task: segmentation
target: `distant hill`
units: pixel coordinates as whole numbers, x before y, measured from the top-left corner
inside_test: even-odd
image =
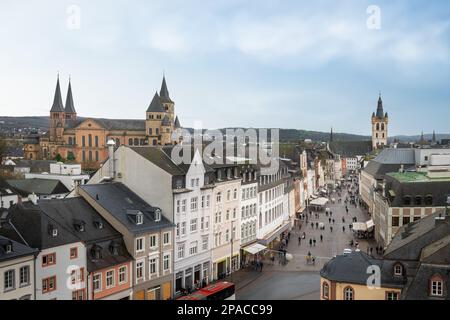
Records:
[[[49,127],[49,116],[9,117],[0,116],[0,132],[4,132],[13,129],[21,129],[28,128],[38,129],[42,131],[47,131]],[[280,141],[285,142],[295,142],[299,140],[310,139],[314,141],[329,141],[330,132],[311,131],[296,129],[279,129]],[[346,141],[371,140],[371,136],[367,136],[344,133],[337,133],[333,132],[333,139],[336,141]],[[390,137],[390,141],[396,138],[402,141],[417,141],[420,139],[420,135],[414,136],[410,136],[400,135],[398,136]],[[437,139],[450,139],[450,134],[437,134]],[[432,134],[425,134],[424,136],[426,140],[432,140]],[[238,129],[237,127],[235,128],[225,128],[220,130],[231,129]]]

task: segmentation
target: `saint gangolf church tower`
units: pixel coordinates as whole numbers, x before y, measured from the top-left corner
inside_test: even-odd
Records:
[[[387,145],[388,131],[388,113],[384,113],[382,101],[380,93],[378,101],[377,109],[376,113],[374,112],[371,119],[372,125],[372,149],[378,149],[382,148]]]

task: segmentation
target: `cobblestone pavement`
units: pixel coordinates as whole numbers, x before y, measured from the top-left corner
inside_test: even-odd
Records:
[[[319,299],[320,278],[319,272],[325,263],[334,256],[342,253],[345,248],[356,249],[349,246],[350,239],[357,240],[361,251],[367,252],[368,247],[376,247],[374,240],[354,239],[353,232],[348,228],[355,216],[358,222],[365,222],[371,218],[364,209],[348,204],[349,213],[346,213],[344,201],[347,192],[342,192],[342,203],[337,203],[338,195],[334,193],[330,198],[335,198],[337,202],[327,204],[332,213],[331,217],[335,222],[330,222],[324,211],[321,211],[317,218],[313,213],[308,219],[308,225],[303,220],[301,229],[292,230],[287,248],[287,252],[293,255],[293,259],[284,265],[277,262],[273,263],[269,260],[264,261],[263,271],[258,275],[256,271],[239,271],[234,275],[241,274],[241,278],[236,278],[236,294],[238,299],[270,299]],[[306,258],[309,251],[316,259],[315,265],[307,264]],[[325,230],[316,229],[316,222],[325,224]],[[298,244],[298,238],[304,231],[307,237]],[[316,246],[310,246],[309,239],[316,239]],[[239,286],[237,281],[242,281],[243,285]],[[324,237],[320,242],[320,235]],[[315,227],[310,227],[312,222]],[[330,226],[334,229],[331,233]],[[271,288],[276,285],[277,289]],[[375,248],[372,253],[375,255]]]

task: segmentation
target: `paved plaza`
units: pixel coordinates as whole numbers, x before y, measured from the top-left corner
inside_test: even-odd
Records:
[[[327,204],[332,213],[331,219],[336,221],[329,223],[329,215],[326,216],[325,211],[321,211],[317,218],[314,213],[308,217],[308,225],[303,220],[301,229],[292,229],[286,252],[292,254],[293,259],[283,265],[276,260],[273,264],[270,260],[265,260],[262,272],[249,269],[239,271],[233,275],[236,286],[236,299],[319,299],[320,283],[319,271],[327,261],[336,255],[341,254],[346,247],[355,250],[348,244],[351,240],[360,242],[358,246],[361,251],[367,252],[367,248],[377,246],[373,240],[354,239],[353,232],[348,228],[355,216],[358,222],[365,222],[371,218],[364,209],[348,204],[349,213],[346,213],[344,201],[347,192],[342,191],[342,203],[337,203],[338,195],[333,193],[330,198],[335,198],[336,202]],[[309,251],[316,258],[315,265],[307,264],[306,258]],[[315,224],[322,222],[325,227],[324,231],[317,228]],[[298,238],[304,231],[307,237],[298,243]],[[309,239],[316,239],[316,246],[310,246]],[[372,254],[376,255],[374,247]],[[319,241],[322,234],[323,241]],[[329,231],[331,226],[333,230]]]

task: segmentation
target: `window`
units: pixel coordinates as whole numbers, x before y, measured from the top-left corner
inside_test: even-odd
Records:
[[[420,196],[415,196],[414,201],[415,205],[419,205],[418,206],[422,205],[422,197]]]
[[[237,188],[235,188],[233,192],[233,199],[236,200],[237,198]]]
[[[54,265],[56,262],[56,253],[52,253],[50,254],[49,254],[42,256],[42,267],[51,266],[49,265]]]
[[[185,251],[185,244],[183,243],[184,244],[179,244],[178,247],[177,254],[179,259],[185,258],[184,257]]]
[[[51,292],[55,290],[56,290],[56,276],[51,276],[53,277],[46,278],[42,280],[42,292],[45,293]]]
[[[189,252],[191,256],[192,255],[197,254],[197,250],[198,246],[197,241],[191,243]]]
[[[15,287],[15,271],[13,270],[7,270],[4,274],[4,291],[13,290]]]
[[[136,241],[136,252],[140,252],[144,251],[144,238],[137,238]]]
[[[221,212],[216,212],[215,217],[215,223],[220,223],[221,221]]]
[[[151,235],[150,238],[150,249],[154,249],[156,248],[158,244],[157,243],[157,235]]]
[[[107,289],[113,287],[115,282],[115,274],[114,270],[110,270],[106,272],[106,287]]]
[[[123,266],[119,268],[119,285],[120,285],[127,282],[127,266]]]
[[[235,208],[233,208],[233,219],[237,218],[236,217],[236,213],[237,209]]]
[[[176,205],[176,213],[180,213],[180,212],[181,204],[180,206],[181,202],[180,200],[177,200]]]
[[[432,277],[430,281],[430,295],[433,296],[443,296],[443,283],[444,285],[442,278],[438,275],[436,275]]]
[[[85,140],[85,136],[82,136],[82,147],[85,147],[85,143],[86,145]]]
[[[25,286],[29,284],[30,284],[30,267],[28,266],[24,266],[20,268],[20,278],[19,285],[21,286]]]
[[[229,240],[229,229],[227,229],[225,233],[225,242],[228,242]]]
[[[95,136],[95,147],[98,147],[99,145],[99,141],[98,136]]]
[[[191,211],[197,211],[198,207],[198,197],[195,197],[191,198]]]
[[[206,198],[206,208],[209,208],[210,204],[210,195],[207,195]]]
[[[184,235],[186,234],[186,222],[184,222],[186,221],[182,222],[181,227],[181,234]]]
[[[144,265],[144,261],[137,261],[136,264],[136,278],[138,279],[142,279],[143,277]]]
[[[197,231],[197,219],[195,218],[196,219],[191,219],[190,227],[190,231],[193,232]]]
[[[149,269],[150,275],[157,275],[158,268],[157,267],[158,263],[157,262],[157,258],[151,258],[149,261]]]
[[[165,232],[163,235],[163,245],[169,245],[171,243],[170,238],[170,232]]]
[[[404,205],[408,205],[407,206],[411,205],[411,196],[405,196],[404,199]]]
[[[322,297],[323,299],[327,299],[328,301],[329,297],[329,286],[327,282],[323,282],[322,289]]]
[[[163,270],[166,271],[170,270],[170,253],[165,253],[163,256]]]
[[[70,259],[74,259],[77,258],[78,254],[78,248],[76,247],[72,248],[70,248]]]
[[[191,187],[194,187],[195,181],[195,179],[191,179]]]
[[[216,196],[216,201],[217,203],[221,203],[222,198],[221,197],[221,192],[218,192]]]
[[[230,210],[226,210],[226,219],[224,220],[228,221],[230,217]]]
[[[354,292],[353,288],[349,287],[346,287],[344,290],[344,300],[354,300]]]
[[[94,292],[98,292],[101,291],[101,287],[102,285],[101,283],[102,279],[102,275],[99,273],[93,275],[93,288]]]
[[[161,220],[161,210],[157,209],[156,209],[154,213],[155,213],[155,221],[158,222]]]
[[[88,136],[88,146],[91,147],[92,145],[92,136],[90,133]]]
[[[136,215],[136,224],[139,225],[143,224],[143,214],[142,212],[138,212]]]
[[[399,217],[397,216],[393,216],[392,219],[392,226],[394,227],[398,227],[399,225]]]
[[[202,240],[202,249],[203,251],[208,250],[208,237],[206,236],[207,237],[203,237]]]
[[[199,187],[199,178],[196,178],[196,186]]]
[[[183,199],[182,202],[182,210],[181,210],[183,213],[186,212],[186,199]]]
[[[230,201],[231,197],[231,190],[227,190],[227,201]]]
[[[394,267],[394,275],[399,276],[401,276],[403,273],[403,268],[401,264],[395,264]]]
[[[409,223],[410,221],[410,217],[408,216],[404,216],[402,220],[403,225],[405,225]]]
[[[80,289],[80,290],[73,291],[72,294],[72,300],[84,300],[84,289]]]
[[[386,300],[398,300],[399,296],[399,293],[397,292],[386,292]]]
[[[152,128],[149,128],[148,132],[150,136],[151,134],[152,136]]]
[[[424,199],[425,205],[429,206],[433,205],[433,196],[429,195],[425,196],[425,201]]]

